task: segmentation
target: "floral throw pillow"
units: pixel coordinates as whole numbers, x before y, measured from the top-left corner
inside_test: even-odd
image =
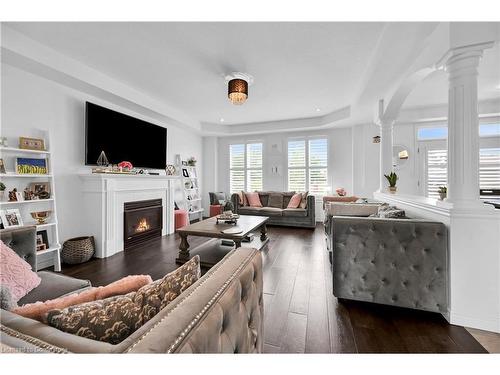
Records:
[[[95,340],[107,342],[113,344],[118,344],[152,318],[184,291],[200,278],[200,263],[199,256],[195,256],[185,264],[161,279],[144,286],[135,292],[72,306],[60,310],[56,309],[48,312],[45,319],[48,324],[62,331]]]

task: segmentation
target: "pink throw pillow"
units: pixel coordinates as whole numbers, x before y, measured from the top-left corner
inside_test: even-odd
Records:
[[[24,305],[13,310],[12,312],[27,318],[38,320],[43,322],[47,312],[54,309],[61,309],[83,303],[90,302],[118,295],[123,295],[137,290],[144,286],[153,282],[152,278],[148,275],[132,275],[123,278],[108,285],[89,289],[82,292],[60,297],[55,299],[42,302],[37,302]]]
[[[289,204],[288,204],[287,208],[298,208],[302,200],[302,194],[300,193],[295,193],[290,200]]]
[[[19,300],[40,284],[41,280],[39,276],[34,272],[32,270],[30,265],[0,240],[0,259],[1,269],[0,267],[1,284],[7,288],[8,288],[12,296],[13,301],[17,303]]]
[[[259,196],[257,192],[252,192],[254,193],[245,193],[246,198],[250,207],[262,207],[262,205]]]

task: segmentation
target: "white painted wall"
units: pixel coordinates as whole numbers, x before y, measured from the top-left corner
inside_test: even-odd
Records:
[[[353,190],[351,128],[338,128],[320,131],[281,133],[218,138],[217,147],[209,146],[217,151],[218,173],[216,186],[218,190],[229,192],[229,145],[234,143],[257,142],[263,142],[263,161],[264,165],[263,176],[263,190],[287,191],[287,141],[291,138],[324,136],[328,138],[329,146],[329,162],[328,175],[332,188],[343,187],[351,194]],[[316,214],[318,220],[322,220],[321,199],[317,199]],[[272,174],[273,167],[278,167],[278,174]]]
[[[29,137],[30,129],[38,128],[50,131],[51,135],[55,180],[61,242],[73,236],[90,235],[85,227],[80,226],[79,213],[82,209],[82,199],[77,173],[88,169],[84,164],[84,115],[85,101],[91,101],[109,108],[131,115],[167,128],[168,132],[167,160],[173,164],[175,154],[179,153],[184,160],[193,155],[198,159],[198,172],[202,182],[203,176],[202,137],[191,130],[186,130],[147,117],[137,113],[124,106],[119,106],[40,77],[6,64],[2,62],[1,83],[2,98],[1,129],[2,135],[15,137],[10,139],[10,145],[15,145],[15,138],[21,135]]]

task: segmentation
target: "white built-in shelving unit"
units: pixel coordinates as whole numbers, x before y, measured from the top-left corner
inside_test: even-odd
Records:
[[[7,137],[9,143],[9,147],[0,146],[0,157],[4,162],[6,173],[0,175],[0,179],[6,186],[3,200],[0,201],[0,210],[18,209],[20,213],[23,226],[36,226],[37,233],[43,231],[47,231],[48,248],[37,252],[37,261],[39,269],[42,264],[38,258],[44,256],[43,267],[54,266],[55,271],[61,271],[60,260],[60,247],[56,203],[54,180],[52,165],[49,134],[46,131],[38,130],[33,134],[22,134],[22,136],[45,139],[44,140],[46,150],[29,150],[10,146],[18,142],[19,136],[15,137]],[[19,193],[23,194],[24,189],[34,182],[41,182],[48,183],[50,188],[50,199],[8,201],[8,192],[16,188]],[[17,157],[35,158],[46,159],[48,174],[17,174],[15,168]],[[51,210],[51,215],[44,224],[38,224],[31,216],[31,212],[44,211]]]
[[[196,219],[203,220],[203,215],[204,210],[202,207],[202,202],[200,192],[199,182],[197,172],[195,166],[182,166],[181,174],[182,186],[184,193],[184,207],[188,212],[190,221]]]

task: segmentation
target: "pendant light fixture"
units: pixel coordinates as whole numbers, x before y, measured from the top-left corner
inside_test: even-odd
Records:
[[[232,104],[237,105],[241,105],[247,100],[248,96],[248,88],[253,82],[253,77],[247,74],[239,72],[234,72],[227,76],[226,77],[226,81],[228,85],[228,97]]]

